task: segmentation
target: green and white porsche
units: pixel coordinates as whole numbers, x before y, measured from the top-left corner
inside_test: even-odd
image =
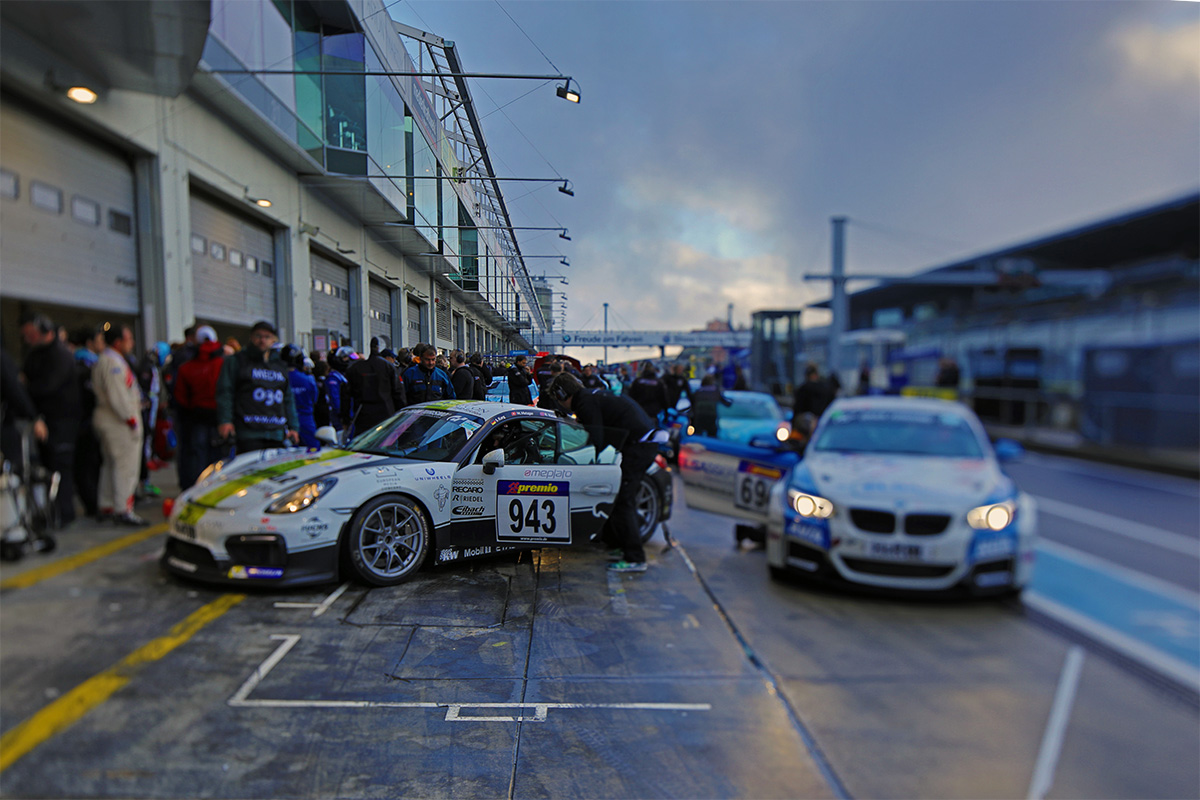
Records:
[[[250,453],[210,467],[195,486],[180,495],[170,513],[168,539],[160,563],[171,573],[209,582],[285,586],[330,582],[348,574],[372,585],[392,585],[410,578],[427,559],[440,564],[520,549],[584,544],[601,532],[620,484],[619,454],[611,447],[596,447],[586,429],[545,409],[492,402],[442,401],[411,406],[339,448],[312,450],[284,449]]]

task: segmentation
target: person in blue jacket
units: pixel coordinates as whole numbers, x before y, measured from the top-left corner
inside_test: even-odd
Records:
[[[305,353],[294,345],[289,344],[284,347],[281,354],[283,361],[290,367],[288,378],[292,393],[299,425],[299,438],[302,445],[308,447],[318,447],[320,444],[315,435],[316,427],[314,416],[314,408],[318,395],[318,391],[315,378],[304,370]]]
[[[404,372],[403,379],[408,404],[447,399],[455,399],[456,395],[449,375],[444,371],[436,367],[437,349],[431,345],[424,345],[419,354],[417,363]]]

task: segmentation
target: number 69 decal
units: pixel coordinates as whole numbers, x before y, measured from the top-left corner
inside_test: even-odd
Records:
[[[782,476],[783,471],[777,468],[742,460],[739,464],[739,471],[734,489],[734,506],[756,513],[766,514],[771,489]]]
[[[497,540],[504,542],[554,542],[567,543],[571,542],[570,527],[569,482],[552,481],[502,481],[497,484]]]

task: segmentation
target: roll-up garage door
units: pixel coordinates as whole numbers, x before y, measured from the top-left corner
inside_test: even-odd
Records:
[[[315,251],[310,251],[310,258],[312,285],[312,306],[313,332],[317,335],[330,334],[342,339],[350,335],[350,270]]]
[[[191,251],[193,269],[195,316],[199,320],[224,322],[248,327],[258,320],[276,321],[275,265],[272,231],[267,227],[193,191],[190,199]]]
[[[407,332],[407,346],[412,347],[422,341],[422,324],[423,304],[410,297],[407,300],[406,328]]]
[[[382,348],[392,346],[392,312],[391,301],[393,289],[372,279],[369,283],[369,305],[370,333],[372,337],[378,337]]]
[[[134,234],[134,185],[130,162],[122,156],[7,102],[0,111],[0,215],[3,219],[3,235],[0,239],[0,263],[4,264],[1,292],[4,297],[136,315],[140,313],[136,238]]]

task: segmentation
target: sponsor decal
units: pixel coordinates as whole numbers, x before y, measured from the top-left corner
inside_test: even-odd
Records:
[[[466,497],[469,496],[479,496],[483,494],[484,490],[482,486],[466,486],[458,484],[453,484],[453,489],[456,498],[460,496]]]
[[[554,542],[567,543],[571,542],[570,529],[569,482],[552,481],[530,482],[526,481],[499,481],[497,488],[497,541],[522,542]]]
[[[493,554],[514,549],[515,548],[493,548],[491,545],[472,548],[461,549],[447,548],[440,551],[438,557],[438,562],[445,562],[457,560],[460,558],[469,558]]]
[[[779,468],[747,461],[740,461],[738,469],[739,473],[745,473],[770,479],[771,480],[777,480],[782,477],[783,471]]]
[[[483,516],[485,510],[483,505],[470,506],[460,505],[452,507],[452,515],[457,516],[463,516],[476,517]]]
[[[992,571],[976,574],[974,579],[977,586],[984,588],[1008,585],[1012,583],[1013,577],[1011,572],[1007,571]]]
[[[553,479],[556,478],[570,478],[573,472],[568,469],[530,469],[524,471],[524,477],[531,478]]]
[[[230,568],[227,574],[227,578],[240,580],[253,579],[275,579],[282,578],[284,572],[283,568],[269,567],[245,566],[238,565]]]
[[[301,532],[311,538],[315,538],[325,533],[329,528],[329,524],[318,518],[311,518],[303,522],[301,526]]]
[[[1010,557],[1017,552],[1017,543],[1015,535],[1006,531],[993,532],[987,531],[980,531],[975,534],[970,551],[970,562],[975,563],[1005,559]]]
[[[446,503],[450,496],[450,492],[445,485],[439,485],[434,493],[434,496],[437,501],[439,512],[444,510]]]
[[[177,536],[194,541],[197,537],[196,527],[192,524],[183,522],[177,519],[173,527],[174,532]]]
[[[460,503],[465,503],[475,505],[483,505],[484,501],[484,497],[482,495],[472,494],[465,494],[454,493],[451,498],[453,502]]]
[[[425,470],[426,474],[432,476],[436,474],[436,469],[432,468],[426,468]]]
[[[828,524],[823,521],[819,524],[799,519],[793,519],[788,522],[786,529],[787,536],[819,547],[828,550],[830,545],[830,534]]]
[[[503,481],[498,484],[498,494],[507,495],[557,495],[564,496],[568,494],[569,484],[560,482],[535,482],[513,481]]]

